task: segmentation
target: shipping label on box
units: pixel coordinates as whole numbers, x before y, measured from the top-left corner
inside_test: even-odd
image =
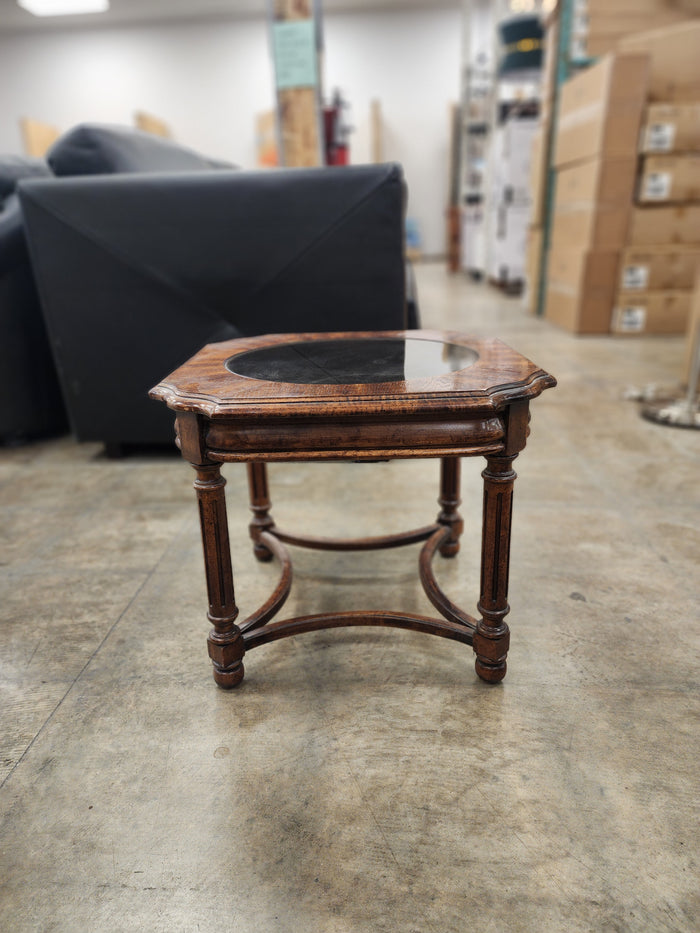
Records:
[[[654,153],[689,152],[700,151],[700,103],[657,103],[648,105],[639,149],[643,153]]]
[[[640,199],[644,201],[666,201],[670,199],[673,177],[670,172],[647,172],[642,177]]]
[[[646,322],[646,308],[643,306],[627,305],[629,306],[615,308],[613,319],[613,331],[620,333],[640,333],[644,331]]]
[[[628,248],[623,253],[620,270],[620,288],[625,291],[668,290],[689,290],[693,287],[697,271],[700,266],[700,250],[690,248],[662,246],[654,248]]]
[[[670,201],[677,202],[700,201],[700,154],[676,154],[672,155],[646,155],[643,160],[643,170],[640,182],[639,200],[643,202],[656,201]]]
[[[675,124],[671,123],[648,123],[644,130],[641,151],[650,153],[661,152],[669,152],[673,151],[676,132]]]
[[[647,290],[649,283],[649,267],[646,265],[625,265],[622,270],[621,287],[625,290]]]
[[[690,312],[692,291],[660,290],[631,295],[620,292],[615,301],[611,324],[611,332],[621,334],[681,334],[685,332]]]

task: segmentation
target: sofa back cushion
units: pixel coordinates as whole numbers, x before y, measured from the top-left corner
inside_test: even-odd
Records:
[[[75,176],[149,172],[210,170],[216,168],[234,168],[229,164],[203,156],[193,150],[152,134],[126,127],[85,123],[77,126],[64,135],[52,146],[47,155],[48,164],[56,176]]]
[[[28,177],[39,177],[51,175],[51,171],[46,161],[42,159],[12,155],[0,155],[0,210],[4,203],[14,192],[18,181]]]

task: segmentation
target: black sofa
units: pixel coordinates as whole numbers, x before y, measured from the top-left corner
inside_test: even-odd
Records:
[[[399,329],[416,323],[415,304],[407,317],[403,239],[404,183],[398,165],[250,172],[222,171],[120,175],[26,180],[19,187],[31,257],[72,429],[79,440],[103,442],[112,453],[132,444],[173,444],[172,414],[146,396],[149,389],[206,343],[242,335],[278,332]]]
[[[0,444],[13,444],[44,435],[66,431],[67,421],[55,369],[45,329],[26,244],[21,210],[16,190],[16,183],[23,178],[50,175],[49,168],[45,161],[9,156],[0,158]]]
[[[14,156],[0,156],[0,443],[11,444],[66,431],[68,422],[40,304],[26,243],[23,215],[16,189],[19,182],[25,178],[143,172],[200,171],[234,167],[229,163],[209,159],[185,147],[130,128],[97,124],[81,124],[62,136],[49,151],[46,160]]]

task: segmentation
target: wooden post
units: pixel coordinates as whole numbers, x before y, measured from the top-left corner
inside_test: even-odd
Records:
[[[60,130],[52,126],[30,118],[21,118],[20,124],[25,154],[32,157],[44,157],[47,151],[61,134]]]
[[[446,243],[448,271],[453,274],[460,270],[460,232],[461,221],[459,188],[461,123],[462,117],[462,109],[457,105],[453,104],[450,109],[449,123],[450,127],[450,154],[448,170],[449,190],[448,205],[446,211]]]
[[[134,114],[134,123],[136,128],[162,138],[172,139],[172,132],[170,126],[163,120],[147,112],[138,110]]]
[[[271,17],[270,26],[277,95],[278,128],[280,164],[293,167],[316,166],[325,164],[321,106],[321,75],[319,47],[320,21],[319,3],[314,0],[269,0]]]
[[[370,121],[371,143],[371,156],[372,162],[378,164],[384,162],[384,143],[381,104],[378,99],[373,99],[370,103]]]

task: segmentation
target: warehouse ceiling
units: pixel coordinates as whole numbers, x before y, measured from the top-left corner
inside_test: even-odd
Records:
[[[266,14],[268,6],[267,0],[110,0],[110,10],[103,14],[53,17],[35,17],[19,7],[15,0],[0,0],[0,33],[27,31],[46,31],[79,26],[102,27],[151,22],[174,22],[182,20],[242,17],[250,18]],[[322,0],[322,7],[325,12],[338,12],[450,8],[459,9],[462,5],[462,0]]]

